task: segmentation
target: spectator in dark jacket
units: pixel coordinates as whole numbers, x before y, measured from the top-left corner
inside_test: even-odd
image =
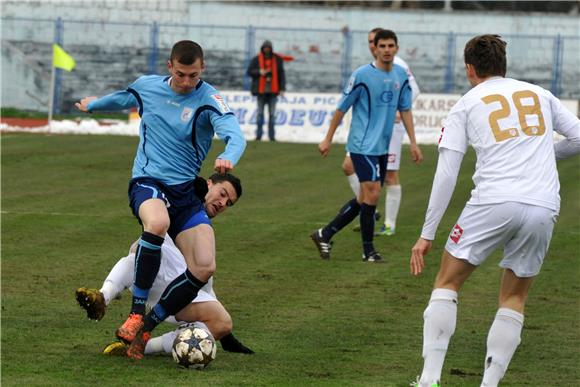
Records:
[[[257,112],[257,125],[256,140],[261,140],[263,134],[264,112],[264,108],[267,103],[268,107],[268,134],[270,141],[275,141],[275,112],[277,99],[278,95],[283,95],[285,88],[285,75],[283,62],[283,58],[279,55],[273,52],[271,41],[265,40],[261,47],[260,53],[252,59],[248,68],[247,73],[252,79],[251,91],[252,95],[257,96],[258,105]]]

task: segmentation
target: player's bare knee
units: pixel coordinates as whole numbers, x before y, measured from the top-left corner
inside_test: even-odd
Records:
[[[381,191],[381,188],[379,184],[368,184],[370,185],[365,185],[361,191],[363,199],[363,202],[368,204],[371,205],[375,205],[378,203]]]
[[[229,314],[227,313],[226,313],[221,321],[221,325],[222,337],[232,332],[233,328],[233,322]]]
[[[218,340],[227,335],[231,333],[233,328],[233,324],[229,314],[221,315],[215,319],[209,320],[206,323],[212,334],[214,338]]]
[[[169,226],[169,220],[162,219],[156,220],[158,219],[150,221],[149,221],[145,224],[144,225],[144,230],[155,235],[161,236],[163,237],[167,233]]]
[[[379,201],[379,198],[380,192],[374,192],[366,194],[364,199],[363,202],[369,205],[377,205]]]
[[[345,158],[342,164],[342,169],[345,175],[348,176],[349,176],[355,173],[351,159],[347,157],[348,158]]]
[[[199,265],[195,267],[195,270],[190,270],[195,276],[197,278],[202,281],[208,281],[210,277],[215,273],[216,267],[215,262]]]
[[[444,288],[453,290],[459,292],[466,280],[477,267],[477,266],[470,264],[468,261],[461,259],[455,257],[446,250],[445,250],[442,257],[440,269],[436,277],[434,288]]]
[[[397,171],[388,171],[386,175],[385,180],[386,185],[390,186],[399,184],[398,174],[396,173],[391,173]]]

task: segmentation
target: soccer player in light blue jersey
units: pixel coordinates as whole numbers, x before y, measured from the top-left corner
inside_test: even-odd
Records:
[[[311,237],[319,251],[321,258],[326,259],[330,258],[331,238],[360,214],[361,233],[363,248],[363,262],[380,262],[384,260],[376,251],[373,244],[374,226],[374,216],[386,170],[388,148],[397,111],[400,111],[401,117],[410,137],[412,159],[419,164],[423,157],[415,139],[411,109],[412,105],[412,92],[405,69],[393,63],[398,48],[397,35],[391,30],[378,30],[375,36],[376,58],[373,63],[359,67],[351,77],[331,121],[329,129],[325,137],[318,147],[323,158],[328,155],[334,134],[345,113],[352,107],[352,121],[346,147],[351,156],[355,170],[361,184],[359,197],[348,201],[329,224],[313,233]]]
[[[243,153],[246,143],[236,118],[215,88],[202,80],[201,76],[205,68],[202,48],[193,41],[180,41],[173,46],[168,64],[169,76],[148,75],[139,78],[126,89],[100,98],[88,96],[75,105],[84,112],[120,110],[137,107],[141,118],[140,138],[129,187],[130,206],[144,229],[136,253],[135,276],[131,311],[127,320],[116,332],[118,338],[132,344],[127,352],[129,357],[140,359],[153,329],[168,316],[173,315],[191,302],[215,271],[215,239],[209,218],[220,212],[220,207],[232,205],[241,194],[241,189],[229,186],[220,191],[220,201],[206,209],[195,193],[195,180],[212,143],[214,133],[226,143],[225,151],[217,157],[213,168],[222,175],[233,169]],[[161,247],[167,232],[186,259],[187,270],[168,285],[158,304],[145,316],[145,305],[152,285],[160,267]]]

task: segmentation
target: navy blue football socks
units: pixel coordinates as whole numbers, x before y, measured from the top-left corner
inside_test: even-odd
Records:
[[[361,234],[364,252],[365,256],[369,256],[371,253],[375,251],[373,243],[374,228],[375,220],[376,205],[369,205],[363,202],[360,206],[360,218]]]
[[[150,290],[159,270],[161,259],[161,247],[164,241],[164,238],[148,232],[143,232],[139,241],[135,257],[135,279],[132,293],[133,297],[131,313],[145,314],[145,306],[148,296]]]
[[[199,291],[206,283],[199,280],[188,270],[187,270],[172,281],[165,289],[158,303],[145,317],[143,330],[148,331],[152,330],[161,322],[171,315],[175,315],[192,301],[197,295]]]
[[[332,237],[335,234],[355,219],[359,214],[361,210],[361,206],[354,197],[344,205],[339,212],[335,218],[326,226],[322,230],[322,235],[325,240],[329,241]]]

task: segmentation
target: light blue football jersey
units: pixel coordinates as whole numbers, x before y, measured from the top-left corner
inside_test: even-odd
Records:
[[[246,142],[236,117],[214,87],[201,80],[193,91],[187,94],[176,94],[168,84],[169,76],[148,75],[140,77],[125,90],[116,92],[95,100],[88,105],[89,111],[106,111],[127,109],[133,107],[138,108],[141,117],[140,132],[140,140],[133,166],[132,178],[143,177],[151,177],[169,185],[179,184],[195,179],[210,149],[214,133],[227,144],[224,151],[218,158],[229,160],[235,165],[241,157],[246,147]]]
[[[346,146],[347,151],[354,153],[377,156],[387,154],[397,110],[402,111],[409,111],[412,106],[412,92],[405,69],[399,65],[393,64],[392,70],[388,72],[377,68],[373,63],[359,67],[353,72],[338,104],[337,109],[345,113],[351,107],[353,108],[351,125]]]

